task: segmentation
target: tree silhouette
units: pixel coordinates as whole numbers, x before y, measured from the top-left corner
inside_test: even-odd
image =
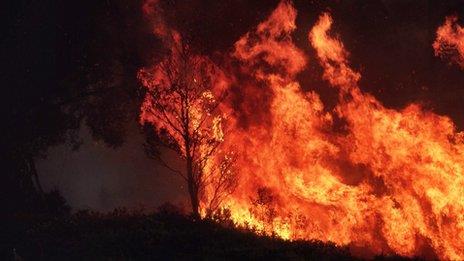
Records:
[[[116,147],[122,144],[126,137],[126,126],[137,118],[140,99],[138,90],[139,84],[135,76],[148,52],[145,48],[153,49],[160,46],[152,43],[150,34],[142,17],[140,8],[141,0],[131,2],[123,1],[99,2],[84,0],[65,4],[55,1],[28,4],[26,0],[8,3],[5,8],[6,12],[4,27],[9,29],[0,42],[0,49],[5,50],[1,55],[6,66],[2,71],[2,93],[0,105],[0,114],[2,118],[2,134],[0,138],[1,179],[0,188],[0,207],[4,213],[31,212],[43,211],[42,201],[46,200],[48,196],[40,184],[40,176],[35,165],[36,160],[46,156],[48,148],[60,144],[68,144],[72,149],[77,149],[80,142],[78,134],[79,128],[84,124],[88,126],[94,139],[104,141],[108,146]]]
[[[179,37],[173,35],[172,38],[175,42],[169,55],[157,65],[140,71],[139,78],[147,89],[147,93],[142,108],[141,121],[153,125],[160,144],[173,150],[185,160],[185,171],[180,171],[167,164],[162,158],[160,152],[151,153],[166,167],[180,176],[186,181],[190,198],[193,215],[196,219],[200,217],[200,205],[201,199],[208,200],[204,208],[212,209],[217,207],[219,202],[225,194],[230,193],[234,186],[233,155],[217,150],[225,137],[221,125],[223,118],[218,108],[222,99],[225,97],[225,92],[214,95],[214,85],[217,75],[217,69],[213,63],[203,56],[195,55],[187,44],[182,43]],[[210,189],[205,197],[206,187]]]

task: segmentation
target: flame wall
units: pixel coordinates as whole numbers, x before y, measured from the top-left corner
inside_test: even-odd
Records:
[[[255,31],[246,34],[236,42],[232,56],[241,66],[230,87],[232,96],[225,110],[229,118],[225,147],[238,155],[237,167],[239,175],[239,185],[234,194],[221,205],[231,210],[233,220],[242,225],[253,226],[269,234],[274,233],[286,239],[317,239],[369,250],[373,253],[396,253],[408,256],[418,255],[435,256],[446,259],[464,259],[464,152],[463,133],[457,133],[454,124],[449,118],[425,111],[417,104],[412,104],[399,111],[386,108],[374,97],[361,91],[358,84],[361,75],[350,67],[347,53],[341,41],[329,33],[332,23],[331,15],[324,12],[309,33],[308,42],[317,52],[316,59],[324,69],[323,78],[333,86],[333,91],[339,93],[339,101],[334,111],[326,111],[317,93],[303,91],[296,79],[297,73],[304,72],[309,58],[293,44],[291,34],[295,29],[296,11],[290,2],[283,1],[267,20],[258,25]]]

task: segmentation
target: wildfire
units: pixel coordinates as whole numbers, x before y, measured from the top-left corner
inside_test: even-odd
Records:
[[[216,88],[229,90],[230,96],[220,104],[222,111],[229,116],[213,131],[221,136],[221,151],[233,152],[235,156],[234,164],[238,177],[236,190],[221,201],[220,207],[229,209],[233,220],[239,225],[254,227],[264,233],[277,235],[286,239],[315,239],[350,246],[354,249],[370,250],[372,254],[395,253],[407,256],[429,256],[455,260],[464,258],[464,133],[458,133],[451,119],[423,110],[419,104],[411,104],[400,111],[386,108],[373,96],[362,92],[359,86],[360,74],[349,66],[349,53],[340,40],[329,33],[333,22],[329,13],[323,13],[308,35],[309,44],[316,50],[317,57],[313,57],[324,69],[323,77],[339,94],[338,104],[332,112],[327,110],[316,92],[303,90],[295,76],[305,71],[309,58],[293,43],[291,34],[296,28],[295,21],[297,13],[290,1],[282,1],[269,18],[237,41],[230,58],[239,62],[240,69],[222,70],[230,77],[222,79]],[[455,19],[447,19],[444,27],[440,27],[434,47],[439,54],[443,42],[452,43],[462,56],[462,28],[450,29]],[[336,129],[335,117],[343,121],[343,132]],[[213,99],[217,89],[206,95]],[[206,199],[211,189],[205,189]],[[221,152],[217,157],[225,157]]]

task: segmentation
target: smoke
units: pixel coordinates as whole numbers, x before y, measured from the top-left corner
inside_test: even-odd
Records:
[[[161,166],[155,161],[147,157],[143,149],[144,136],[140,134],[135,121],[127,128],[129,132],[126,142],[117,149],[110,148],[101,142],[95,142],[88,128],[84,126],[80,131],[79,136],[83,143],[80,149],[76,151],[71,150],[69,146],[61,145],[49,149],[47,158],[37,160],[37,168],[45,190],[58,188],[74,210],[89,209],[100,211],[110,211],[115,208],[124,207],[130,209],[144,208],[151,210],[166,202],[170,202],[183,206],[188,206],[184,185],[180,179],[175,176],[167,169]],[[164,156],[170,158],[170,164],[181,165],[178,158],[174,155],[163,153]]]

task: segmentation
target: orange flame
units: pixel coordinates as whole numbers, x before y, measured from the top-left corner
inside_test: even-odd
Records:
[[[464,260],[464,133],[457,132],[451,119],[424,110],[417,104],[412,104],[401,110],[386,109],[374,96],[362,92],[358,83],[361,75],[349,66],[349,54],[340,40],[328,34],[333,22],[329,13],[323,13],[309,34],[309,42],[316,51],[318,61],[324,70],[323,77],[339,94],[338,104],[332,112],[327,110],[316,92],[302,90],[296,76],[305,70],[309,58],[293,43],[292,33],[296,28],[295,21],[297,13],[290,1],[282,1],[268,19],[257,26],[256,31],[247,33],[237,41],[231,58],[239,61],[240,67],[237,71],[229,69],[230,79],[235,79],[233,84],[221,84],[221,89],[228,88],[232,96],[222,104],[221,111],[226,111],[228,116],[222,127],[224,132],[223,151],[233,151],[239,179],[235,192],[222,200],[221,207],[229,209],[233,220],[237,225],[253,227],[266,234],[275,234],[285,239],[300,239],[330,241],[340,245],[348,245],[355,249],[369,250],[371,254],[396,253],[407,256],[417,255],[455,260]],[[336,118],[343,122],[343,132],[337,127]]]
[[[274,233],[287,239],[316,239],[356,247],[367,247],[374,253],[393,252],[409,256],[424,254],[425,249],[431,248],[437,256],[448,259],[462,259],[464,255],[464,204],[462,196],[464,191],[464,164],[462,134],[456,133],[451,119],[421,110],[420,105],[412,104],[401,111],[389,110],[373,97],[362,93],[358,86],[360,74],[349,67],[348,54],[341,42],[327,34],[333,21],[328,13],[323,14],[309,34],[310,42],[317,52],[318,59],[324,69],[324,79],[340,90],[340,101],[334,113],[326,112],[317,93],[303,92],[295,78],[296,74],[304,69],[306,58],[291,40],[296,12],[290,3],[282,2],[268,20],[259,25],[256,34],[259,41],[250,41],[250,32],[237,42],[234,56],[242,62],[242,71],[251,74],[266,87],[261,92],[272,92],[268,115],[270,124],[255,124],[244,128],[234,125],[234,130],[225,140],[233,146],[239,156],[238,167],[240,174],[239,188],[223,205],[231,210],[233,220],[239,224],[253,226],[267,233]],[[346,121],[346,134],[333,131],[335,114]],[[252,100],[258,97],[245,97]]]
[[[446,18],[444,24],[437,29],[435,42],[433,44],[435,55],[450,60],[450,62],[458,64],[460,67],[464,69],[464,27],[457,24],[458,16],[450,16]]]

